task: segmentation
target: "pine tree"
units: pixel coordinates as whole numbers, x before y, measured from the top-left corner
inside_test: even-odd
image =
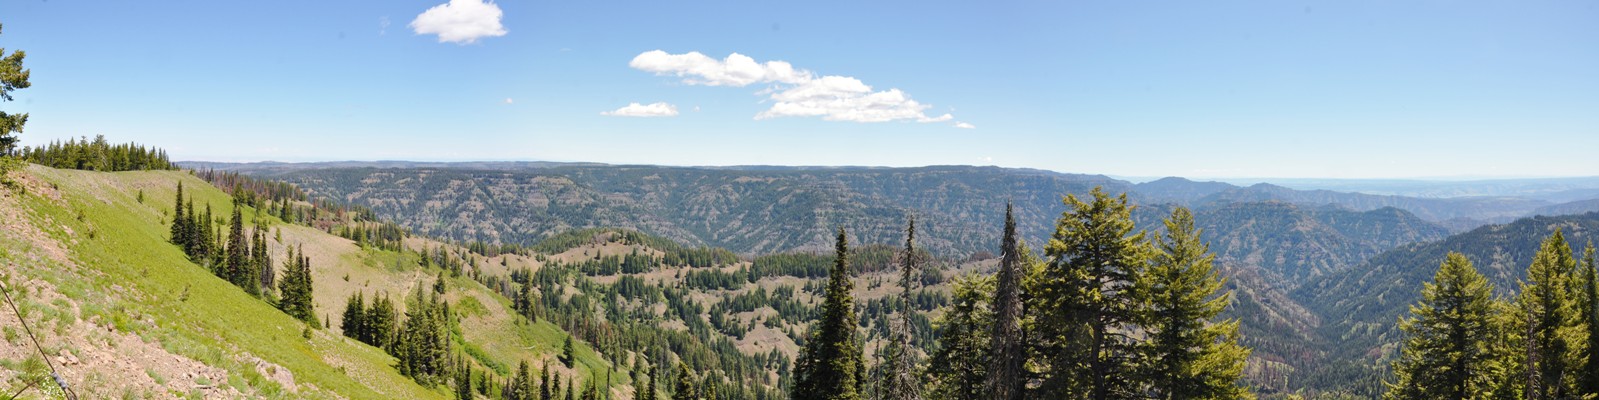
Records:
[[[813,330],[802,351],[795,370],[796,380],[790,397],[797,400],[817,399],[822,400],[852,400],[861,398],[860,388],[863,368],[862,351],[856,334],[857,320],[852,292],[853,287],[848,259],[848,247],[845,232],[841,227],[837,233],[835,263],[831,271],[822,311],[822,319],[815,323]]]
[[[252,238],[252,264],[258,272],[258,284],[264,296],[270,298],[271,289],[275,286],[275,271],[272,265],[272,260],[265,233],[267,227],[262,219],[258,219],[253,231]]]
[[[1087,398],[1097,400],[1132,397],[1141,385],[1135,380],[1138,364],[1138,344],[1135,335],[1142,304],[1132,291],[1134,283],[1142,279],[1151,249],[1142,232],[1135,233],[1126,194],[1113,198],[1097,187],[1092,190],[1092,202],[1086,203],[1069,194],[1063,201],[1068,208],[1057,223],[1055,232],[1046,249],[1049,260],[1035,288],[1029,288],[1029,312],[1035,312],[1035,329],[1028,333],[1028,341],[1037,346],[1033,352],[1044,369],[1039,396],[1047,398]]]
[[[174,209],[170,231],[170,241],[184,248],[187,253],[189,240],[188,237],[189,232],[188,225],[190,218],[185,210],[184,204],[183,183],[179,181],[176,189]]]
[[[373,346],[384,349],[391,354],[398,353],[393,347],[394,338],[398,316],[392,301],[386,295],[373,299],[371,307],[363,312],[363,321],[365,326],[361,330],[364,336],[360,340]]]
[[[312,282],[309,258],[304,256],[303,249],[289,254],[291,261],[286,269],[284,278],[279,284],[280,297],[279,302],[279,308],[289,315],[306,322],[314,328],[318,328],[319,322],[315,317],[314,307],[312,301]]]
[[[1224,283],[1212,266],[1213,258],[1195,226],[1192,212],[1179,206],[1164,223],[1166,232],[1159,242],[1159,250],[1145,278],[1139,281],[1139,290],[1148,303],[1146,326],[1148,341],[1145,346],[1149,360],[1146,377],[1157,399],[1237,399],[1254,397],[1239,382],[1249,350],[1238,345],[1238,320],[1213,321],[1230,303],[1231,293],[1223,290]]]
[[[937,324],[939,331],[939,347],[933,352],[928,365],[928,374],[931,378],[928,394],[930,398],[955,400],[985,398],[994,393],[985,387],[986,378],[992,376],[988,371],[991,346],[988,334],[993,318],[989,303],[994,284],[992,277],[969,273],[956,277],[951,283],[951,302]]]
[[[25,55],[25,51],[17,50],[6,56],[4,49],[0,49],[0,100],[13,101],[12,91],[30,87],[29,77],[31,70],[22,68]],[[27,121],[29,114],[10,114],[0,111],[0,156],[11,156],[18,139],[14,133],[21,133]],[[4,175],[6,171],[0,169],[0,176]]]
[[[563,346],[563,350],[559,359],[564,364],[569,367],[573,367],[575,362],[575,347],[574,340],[572,335],[567,335]]]
[[[1007,203],[1001,247],[1001,260],[992,305],[993,319],[989,336],[991,343],[988,353],[987,379],[983,383],[987,390],[986,394],[996,400],[1019,400],[1023,398],[1025,389],[1024,365],[1027,357],[1022,321],[1025,312],[1023,306],[1022,279],[1024,275],[1012,205]]]
[[[223,273],[225,279],[253,295],[259,294],[258,273],[252,267],[251,251],[243,230],[243,220],[241,212],[242,204],[235,201],[232,211],[227,243],[224,267],[220,269]]]
[[[1579,386],[1584,394],[1599,394],[1599,267],[1596,263],[1595,247],[1590,241],[1585,248],[1577,281],[1581,283],[1579,290],[1581,300],[1581,324],[1585,327],[1586,350],[1582,356],[1583,368]]]
[[[657,400],[657,389],[655,383],[655,379],[651,369],[646,364],[641,367],[641,379],[643,379],[642,386],[638,388],[634,398],[636,400]]]
[[[699,397],[695,389],[693,372],[689,370],[687,365],[679,364],[679,372],[677,384],[671,400],[699,400]]]
[[[1522,283],[1517,302],[1520,328],[1525,331],[1523,366],[1525,370],[1523,393],[1527,399],[1565,399],[1575,394],[1580,356],[1585,340],[1580,338],[1582,330],[1574,299],[1567,281],[1575,266],[1571,250],[1561,231],[1557,231],[1543,242],[1527,272],[1528,281]]]
[[[911,323],[910,316],[914,311],[911,299],[911,293],[918,266],[918,256],[915,246],[915,221],[913,217],[908,222],[905,245],[901,258],[901,303],[905,305],[890,328],[890,341],[881,351],[885,360],[879,368],[882,372],[879,382],[879,399],[892,400],[913,400],[921,398],[921,383],[917,378],[918,361],[911,340]]]
[[[1440,267],[1432,283],[1423,283],[1421,300],[1410,308],[1412,317],[1400,319],[1400,328],[1405,336],[1399,359],[1394,362],[1396,381],[1388,385],[1387,399],[1450,399],[1488,398],[1496,388],[1504,366],[1496,349],[1494,315],[1493,285],[1476,270],[1465,256],[1457,253],[1450,253]]]
[[[347,305],[345,310],[341,317],[341,322],[340,327],[343,335],[364,342],[368,335],[363,331],[368,324],[363,317],[366,307],[362,293],[359,292],[350,296],[347,301]]]

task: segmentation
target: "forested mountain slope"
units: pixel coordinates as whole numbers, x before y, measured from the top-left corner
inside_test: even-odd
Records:
[[[1516,290],[1541,242],[1557,229],[1563,231],[1569,243],[1578,250],[1591,240],[1599,239],[1599,212],[1579,215],[1525,218],[1506,224],[1486,226],[1438,241],[1408,245],[1380,254],[1353,268],[1312,279],[1292,293],[1293,297],[1325,317],[1320,332],[1325,341],[1338,344],[1332,360],[1371,367],[1373,375],[1386,366],[1383,360],[1391,356],[1397,342],[1396,322],[1419,298],[1422,283],[1430,280],[1448,252],[1463,253],[1495,286],[1497,294],[1504,295]],[[1371,382],[1374,377],[1366,377],[1364,381]]]

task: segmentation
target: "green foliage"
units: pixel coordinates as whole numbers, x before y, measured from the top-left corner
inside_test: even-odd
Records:
[[[1151,250],[1142,232],[1135,233],[1126,196],[1113,197],[1096,188],[1089,203],[1070,195],[1063,200],[1070,208],[1059,220],[1055,234],[1046,247],[1049,260],[1028,290],[1030,302],[1027,309],[1034,313],[1035,327],[1027,336],[1036,347],[1032,351],[1044,369],[1038,395],[1054,398],[1101,398],[1130,396],[1140,388],[1136,367],[1141,363],[1137,340],[1132,335],[1141,316],[1141,302],[1132,286],[1143,278]]]
[[[165,150],[153,147],[146,147],[132,142],[124,144],[110,144],[103,135],[97,135],[92,141],[86,137],[77,140],[69,139],[63,143],[58,141],[35,148],[25,147],[18,152],[18,157],[29,162],[55,168],[98,171],[173,170],[178,167],[169,160]]]
[[[847,239],[844,230],[839,228],[835,248],[835,263],[828,282],[821,320],[817,321],[796,365],[795,371],[796,381],[790,393],[792,399],[848,400],[860,399],[863,373],[865,367],[859,340],[856,334],[857,319],[855,314]]]
[[[1516,374],[1507,362],[1508,350],[1504,345],[1505,333],[1495,315],[1498,310],[1492,297],[1493,285],[1476,270],[1465,256],[1451,252],[1439,268],[1433,282],[1423,284],[1422,300],[1411,307],[1411,317],[1401,319],[1399,326],[1404,335],[1400,358],[1394,362],[1395,381],[1389,385],[1388,399],[1490,398]]]
[[[947,399],[952,400],[986,398],[992,393],[986,389],[985,380],[989,377],[990,339],[988,332],[993,323],[993,314],[990,304],[991,295],[994,291],[994,278],[969,273],[956,278],[951,282],[952,302],[937,324],[940,339],[928,362],[928,397],[934,399]]]
[[[312,278],[310,270],[310,259],[304,255],[303,249],[298,251],[290,251],[283,278],[279,285],[280,298],[278,307],[286,313],[306,323],[309,327],[316,328],[321,325],[315,314],[312,296]]]
[[[1571,397],[1577,390],[1576,386],[1584,340],[1581,335],[1585,330],[1581,325],[1573,294],[1568,281],[1575,270],[1576,262],[1561,230],[1556,230],[1541,246],[1527,272],[1528,280],[1521,285],[1515,311],[1519,317],[1517,328],[1521,333],[1525,351],[1522,362],[1527,372],[1521,391],[1527,399],[1557,399]]]
[[[1025,365],[1028,355],[1022,331],[1024,317],[1022,280],[1028,271],[1022,252],[1021,240],[1017,236],[1013,206],[1007,203],[1001,245],[1001,263],[996,278],[992,307],[993,322],[989,334],[992,345],[988,350],[988,374],[983,385],[989,394],[1000,400],[1017,400],[1023,397],[1026,387]]]
[[[1239,383],[1250,350],[1238,345],[1238,320],[1215,321],[1230,302],[1231,293],[1223,290],[1223,281],[1211,265],[1214,257],[1200,237],[1191,211],[1178,206],[1165,222],[1165,235],[1159,239],[1159,250],[1146,274],[1136,281],[1138,295],[1147,302],[1141,321],[1148,336],[1143,346],[1148,364],[1144,376],[1155,398],[1175,399],[1180,398],[1235,399],[1254,397]]]
[[[31,70],[23,68],[23,63],[26,53],[20,50],[16,50],[7,55],[4,48],[0,48],[0,100],[7,101],[13,101],[12,92],[18,89],[24,89],[31,86],[29,79]],[[18,140],[15,134],[22,132],[29,115],[25,113],[19,114],[9,114],[0,110],[0,157],[10,156]],[[0,169],[0,174],[4,173],[6,169]]]

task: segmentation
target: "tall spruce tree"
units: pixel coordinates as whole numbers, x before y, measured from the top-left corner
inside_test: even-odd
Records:
[[[1191,211],[1178,206],[1164,222],[1166,232],[1159,240],[1159,249],[1145,279],[1139,281],[1139,290],[1149,306],[1144,323],[1148,338],[1145,347],[1148,359],[1146,378],[1156,399],[1237,399],[1254,397],[1239,382],[1250,350],[1238,345],[1238,320],[1215,321],[1216,317],[1230,304],[1231,293],[1224,290],[1224,281],[1212,267],[1214,256],[1202,240]]]
[[[347,298],[347,305],[341,317],[341,321],[340,328],[344,336],[364,342],[366,342],[367,333],[363,330],[368,326],[364,316],[366,309],[364,298],[362,293],[358,292]]]
[[[1595,248],[1590,240],[1585,248],[1581,266],[1578,270],[1578,280],[1581,284],[1579,294],[1581,300],[1581,323],[1585,329],[1586,350],[1582,356],[1583,366],[1579,384],[1582,394],[1599,394],[1599,266],[1596,260]]]
[[[1151,250],[1143,232],[1136,232],[1125,193],[1114,198],[1096,186],[1091,192],[1091,202],[1084,202],[1069,194],[1062,202],[1068,207],[1056,224],[1056,230],[1046,248],[1049,259],[1034,287],[1028,289],[1028,311],[1034,313],[1035,327],[1028,335],[1028,341],[1036,346],[1032,353],[1045,371],[1037,395],[1044,398],[1085,398],[1098,400],[1136,397],[1142,385],[1136,380],[1140,360],[1137,324],[1143,304],[1136,296],[1133,285],[1143,278]]]
[[[995,281],[993,277],[970,273],[956,277],[950,284],[951,302],[938,322],[939,342],[929,361],[928,374],[931,378],[928,398],[954,400],[985,398],[993,393],[985,384],[992,376],[989,372],[990,343],[989,330],[993,323],[993,313],[988,305]]]
[[[1025,314],[1022,283],[1025,273],[1022,263],[1012,205],[1007,202],[1002,239],[1000,247],[1001,258],[992,305],[993,319],[989,335],[990,345],[988,352],[987,378],[984,383],[988,395],[997,400],[1020,400],[1024,397],[1026,380],[1024,368],[1027,356],[1022,320]]]
[[[1493,285],[1476,270],[1464,255],[1450,252],[1440,266],[1432,283],[1423,283],[1422,299],[1410,307],[1411,317],[1400,318],[1399,326],[1405,336],[1399,359],[1393,363],[1396,381],[1389,384],[1385,399],[1455,399],[1490,398],[1497,388],[1505,366],[1497,350]]]
[[[886,400],[913,400],[922,398],[921,391],[922,382],[918,378],[918,360],[911,340],[912,332],[911,315],[914,311],[911,293],[919,266],[918,261],[919,255],[915,246],[915,221],[912,217],[907,224],[905,246],[901,255],[901,303],[903,307],[891,327],[889,342],[881,351],[884,355],[885,362],[878,368],[882,371],[878,386],[878,398]]]
[[[189,230],[187,226],[189,222],[190,218],[185,210],[184,203],[183,184],[179,180],[176,189],[174,209],[170,231],[170,241],[184,248],[187,253],[187,244],[189,243],[188,234]]]
[[[1527,281],[1522,283],[1517,301],[1517,314],[1521,316],[1520,327],[1525,333],[1523,364],[1525,376],[1521,391],[1526,399],[1562,399],[1572,397],[1576,392],[1577,377],[1580,373],[1580,354],[1585,343],[1574,297],[1567,282],[1576,265],[1571,250],[1559,229],[1543,242],[1528,270]]]
[[[233,204],[226,250],[226,256],[223,270],[225,279],[253,295],[259,294],[258,272],[253,268],[250,246],[243,229],[243,220],[241,211],[243,204],[237,201]]]
[[[258,218],[252,232],[252,266],[258,272],[257,283],[265,297],[270,298],[271,291],[275,284],[275,270],[272,264],[272,259],[265,232],[268,228],[263,220]]]
[[[798,400],[853,400],[861,398],[861,382],[864,368],[862,350],[855,331],[858,324],[852,292],[853,286],[848,258],[847,238],[844,229],[839,228],[835,248],[835,263],[831,270],[822,307],[822,317],[815,324],[809,339],[802,350],[795,370],[796,380],[791,392],[791,398]]]

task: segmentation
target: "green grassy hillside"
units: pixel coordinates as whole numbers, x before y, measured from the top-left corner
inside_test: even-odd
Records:
[[[23,189],[0,193],[0,275],[55,366],[78,394],[89,398],[252,397],[279,398],[452,398],[449,388],[425,388],[396,372],[394,359],[380,350],[343,337],[334,327],[314,330],[189,261],[179,248],[167,242],[175,185],[181,181],[197,205],[209,204],[217,216],[231,213],[229,196],[187,173],[164,171],[103,173],[31,167],[12,173]],[[312,262],[316,313],[336,326],[349,293],[387,293],[398,301],[415,285],[433,283],[438,271],[417,267],[415,253],[373,250],[310,227],[286,224],[266,215],[274,234],[270,244],[275,260],[283,260],[288,246],[303,246]],[[549,323],[520,323],[504,298],[468,278],[449,278],[447,300],[461,311],[462,337],[456,343],[482,369],[505,371],[526,360],[537,367],[551,364],[567,334]],[[0,344],[0,377],[10,392],[43,375],[44,363],[9,311],[0,318],[6,341]],[[555,366],[561,374],[582,380],[611,366],[581,345],[576,370]],[[246,208],[247,225],[256,213]],[[36,388],[29,395],[45,395]]]

